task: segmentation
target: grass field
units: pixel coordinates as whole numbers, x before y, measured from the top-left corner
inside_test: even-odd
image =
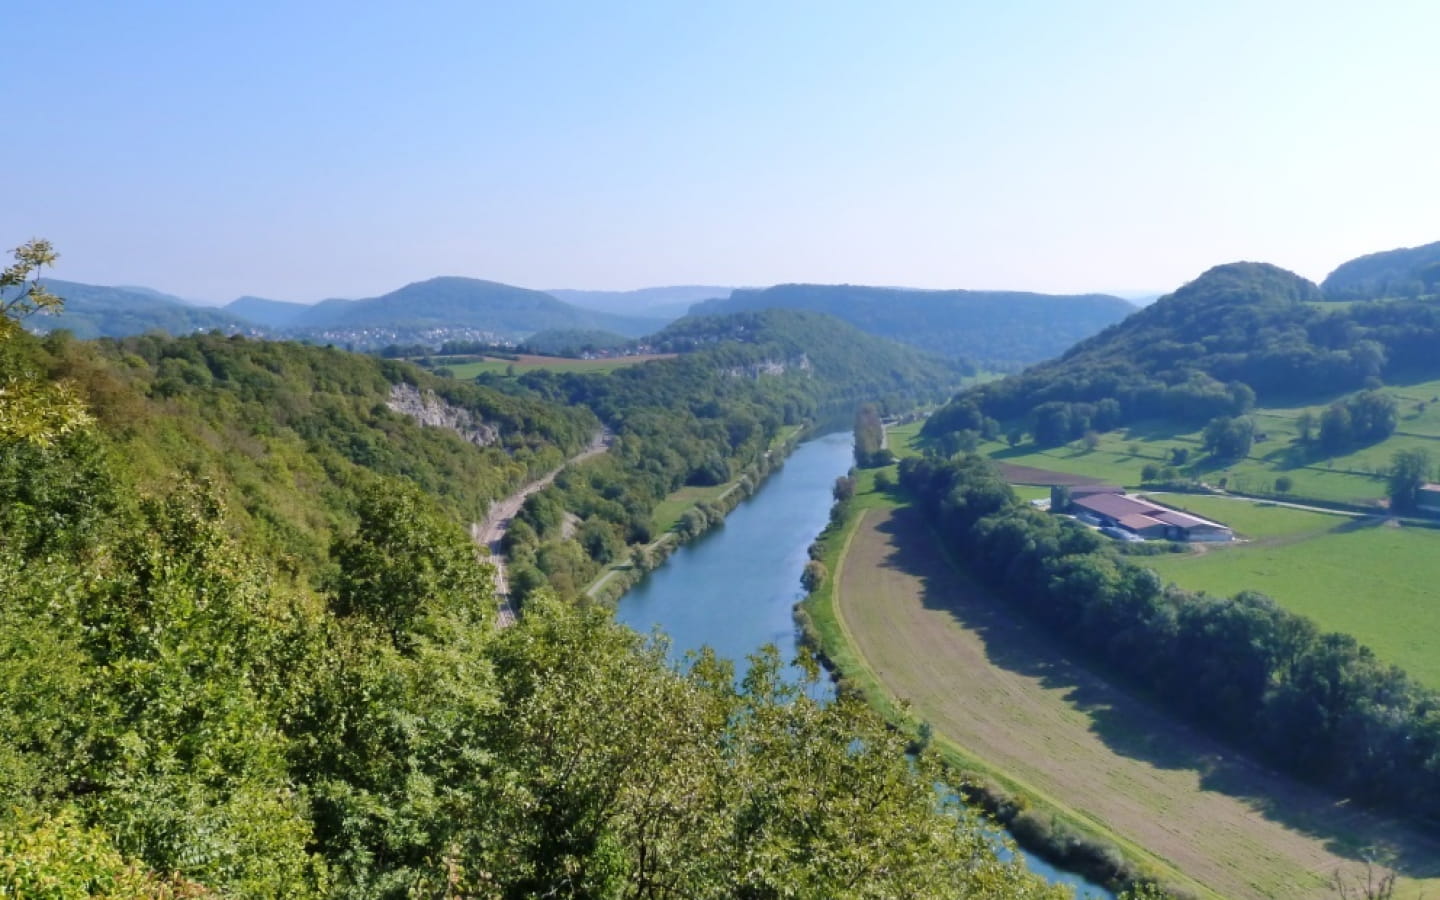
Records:
[[[1440,636],[1440,603],[1435,602],[1436,555],[1440,548],[1440,532],[1429,528],[1395,527],[1377,519],[1350,519],[1213,498],[1185,498],[1186,505],[1260,538],[1252,543],[1209,547],[1202,553],[1147,558],[1144,564],[1182,587],[1227,596],[1246,589],[1264,592],[1287,608],[1313,619],[1324,630],[1348,633],[1373,650],[1382,661],[1397,665],[1426,685],[1440,690],[1440,656],[1434,651]]]
[[[1256,501],[1232,497],[1160,492],[1145,495],[1155,502],[1229,525],[1240,539],[1255,540],[1321,535],[1354,520],[1351,515],[1292,508],[1267,501]],[[1218,551],[1230,548],[1212,546],[1205,549]]]
[[[1331,897],[1325,880],[1337,867],[1354,872],[1362,845],[1392,850],[1401,871],[1440,879],[1440,848],[1345,809],[1343,805],[1252,765],[1070,661],[1063,650],[1025,621],[1010,616],[945,561],[916,513],[893,511],[870,495],[860,497],[862,511],[836,569],[833,599],[844,641],[833,655],[843,670],[884,689],[878,703],[890,716],[905,715],[898,701],[909,703],[908,716],[929,721],[943,741],[963,757],[1004,773],[1005,780],[1132,850],[1142,845],[1158,866],[1172,865],[1206,886],[1206,895],[1230,897]]]
[[[691,486],[683,487],[669,495],[657,505],[652,515],[652,532],[656,535],[662,534],[674,527],[684,513],[701,501],[716,499],[732,487],[731,483],[719,485],[700,487]]]
[[[656,354],[591,360],[531,355],[521,355],[515,360],[492,358],[483,361],[446,365],[442,358],[435,359],[436,365],[448,367],[456,379],[470,380],[482,373],[507,374],[512,367],[517,374],[537,370],[544,370],[560,372],[590,372],[607,373],[654,359],[669,358],[675,354]]]

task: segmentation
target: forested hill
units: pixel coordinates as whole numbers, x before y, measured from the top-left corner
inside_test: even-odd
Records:
[[[552,467],[594,433],[592,413],[540,399],[429,378],[412,367],[324,349],[209,335],[93,342],[30,335],[3,314],[0,318],[0,873],[3,896],[255,898],[876,896],[1058,898],[1061,893],[997,858],[981,822],[936,809],[944,777],[929,754],[908,761],[904,742],[853,697],[822,705],[781,682],[778,659],[761,659],[739,692],[732,668],[708,656],[677,672],[661,647],[614,623],[601,605],[563,604],[539,588],[515,627],[496,629],[492,576],[463,528],[485,501]],[[557,487],[590,505],[576,540],[561,525],[532,568],[563,563],[567,554],[608,551],[605,522],[646,499],[604,476],[612,470],[665,489],[699,473],[673,447],[713,452],[723,470],[737,451],[764,458],[785,397],[804,403],[812,379],[735,377],[699,368],[696,360],[629,377],[654,395],[654,408],[625,407],[618,445]],[[51,303],[22,278],[49,245],[22,247],[0,293],[7,314]],[[421,426],[390,406],[397,397],[442,427]]]
[[[931,354],[868,333],[831,315],[803,310],[769,309],[721,315],[691,315],[674,323],[648,340],[657,350],[682,353],[705,350],[715,366],[736,371],[750,371],[763,364],[787,366],[803,365],[822,381],[825,395],[870,400],[883,400],[887,395],[919,400],[975,374],[975,367],[968,360]]]
[[[158,330],[179,335],[212,330],[239,332],[254,330],[254,323],[218,309],[193,306],[178,298],[148,289],[92,285],[45,278],[44,282],[49,291],[65,299],[64,309],[55,315],[38,315],[28,320],[26,326],[38,331],[68,330],[79,338],[116,337]]]
[[[1366,386],[1368,379],[1440,373],[1440,358],[1433,350],[1440,338],[1440,305],[1421,302],[1374,302],[1335,306],[1323,305],[1319,288],[1301,277],[1266,263],[1236,263],[1215,267],[1177,291],[1069,350],[1060,358],[967,392],[949,412],[936,416],[926,429],[933,434],[967,426],[975,409],[998,420],[1055,413],[1101,431],[1138,418],[1159,417],[1202,423],[1216,416],[1243,413],[1256,400],[1315,399]]]
[[[1058,355],[1072,345],[1133,312],[1135,307],[1118,297],[1094,294],[1066,296],[1016,292],[952,290],[936,291],[843,285],[789,284],[761,290],[735,290],[728,298],[705,301],[692,307],[691,314],[710,315],[774,308],[810,310],[831,314],[871,334],[896,340],[939,355],[969,360],[989,369],[1013,369]]]
[[[541,292],[473,278],[441,277],[410,284],[381,296],[358,300],[330,300],[314,305],[293,320],[290,327],[304,333],[343,329],[386,329],[398,331],[468,328],[512,339],[547,329],[574,328],[606,330],[637,338],[662,326],[664,320],[624,316],[578,308]]]
[[[255,551],[286,559],[294,571],[313,575],[322,569],[335,535],[354,525],[357,491],[373,480],[402,479],[434,498],[438,508],[456,521],[479,520],[492,501],[553,467],[588,441],[600,425],[586,410],[562,408],[432,376],[409,364],[292,343],[261,341],[207,334],[176,338],[148,335],[84,343],[59,334],[34,343],[29,365],[75,387],[137,491],[167,486],[179,470],[206,481],[219,498],[232,506],[235,523]],[[447,416],[458,428],[421,427],[417,414],[442,422]]]
[[[1388,297],[1415,297],[1425,294],[1440,293],[1440,241],[1422,246],[1368,254],[1349,261],[1336,268],[1321,285],[1327,298],[1334,300],[1372,299]]]

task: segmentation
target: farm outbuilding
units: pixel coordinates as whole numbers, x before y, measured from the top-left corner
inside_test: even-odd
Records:
[[[1065,510],[1083,518],[1096,520],[1101,526],[1118,528],[1146,539],[1197,542],[1230,541],[1234,538],[1232,530],[1225,525],[1161,506],[1142,498],[1125,495],[1121,488],[1102,489],[1098,486],[1087,486],[1087,490],[1077,495],[1072,488],[1070,510]]]

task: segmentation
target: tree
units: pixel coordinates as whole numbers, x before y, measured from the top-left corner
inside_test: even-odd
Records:
[[[91,423],[91,418],[82,402],[67,382],[46,382],[4,355],[0,355],[0,444],[15,439],[36,446],[48,446],[64,436]],[[12,251],[15,262],[0,272],[0,347],[16,339],[20,331],[19,320],[36,313],[56,312],[63,307],[63,301],[46,290],[40,279],[43,268],[54,264],[58,256],[48,241],[33,239]]]
[[[1232,418],[1225,415],[1211,420],[1204,432],[1203,441],[1206,450],[1221,458],[1230,459],[1238,459],[1247,456],[1253,444],[1254,427],[1253,422],[1247,417]]]
[[[493,600],[493,576],[489,566],[478,561],[474,547],[462,528],[436,515],[419,491],[404,483],[378,482],[365,489],[359,508],[359,526],[354,534],[336,542],[333,553],[339,569],[333,585],[333,607],[340,616],[357,616],[383,626],[398,643],[429,612],[485,619],[491,611]]]
[[[1418,505],[1418,491],[1428,481],[1431,471],[1431,461],[1428,453],[1423,449],[1397,450],[1393,455],[1389,473],[1388,490],[1391,510],[1397,512],[1416,512]]]
[[[827,579],[828,573],[823,562],[816,560],[810,560],[806,564],[802,573],[801,580],[802,587],[810,594],[820,589]]]
[[[1301,443],[1307,444],[1312,440],[1315,427],[1315,415],[1308,409],[1299,414],[1296,419],[1296,427],[1298,434],[1298,438]]]
[[[1289,493],[1293,486],[1293,481],[1291,477],[1286,475],[1281,475],[1276,478],[1274,484],[1274,488],[1277,493],[1284,494]]]
[[[0,272],[0,315],[9,320],[19,320],[37,312],[57,312],[62,306],[61,299],[48,292],[40,280],[43,268],[54,265],[58,257],[49,241],[41,239],[33,239],[12,250],[15,262]]]

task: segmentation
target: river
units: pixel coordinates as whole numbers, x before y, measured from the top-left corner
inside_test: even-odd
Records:
[[[745,657],[766,643],[774,643],[787,661],[795,656],[797,636],[791,610],[803,595],[799,580],[810,544],[828,522],[834,480],[848,470],[852,462],[850,433],[835,433],[803,443],[752,497],[742,502],[719,527],[675,552],[660,568],[630,590],[619,602],[616,618],[638,631],[648,632],[657,626],[669,636],[674,659],[708,644],[719,655],[736,661],[738,671],[743,671]],[[1073,886],[1079,898],[1114,898],[1112,893],[1074,874],[1064,872],[1022,851],[1029,867],[1049,881]]]

